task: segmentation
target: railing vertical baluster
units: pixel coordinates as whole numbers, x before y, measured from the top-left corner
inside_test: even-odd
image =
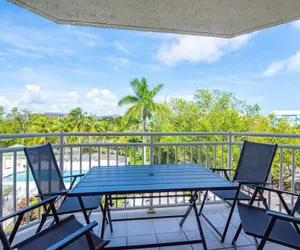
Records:
[[[185,165],[186,161],[186,148],[184,144],[183,146],[183,162]]]
[[[167,146],[167,164],[169,164],[169,146]]]
[[[145,165],[146,158],[145,153],[147,151],[142,148],[142,165]],[[146,149],[147,149],[147,148],[146,147]],[[134,200],[135,200],[135,199],[134,198]]]
[[[92,148],[91,147],[87,148],[89,149],[89,171],[91,169],[92,155]]]
[[[107,148],[107,165],[110,166],[110,149],[108,145]]]
[[[17,201],[17,156],[16,152],[13,152],[13,209],[14,213],[16,211]],[[16,218],[14,216],[14,223],[16,222]],[[2,204],[2,201],[1,202]]]
[[[216,145],[214,145],[214,166],[212,167],[216,167]]]
[[[283,149],[284,148],[280,147],[280,169],[279,184],[279,189],[282,190],[282,186],[283,182],[282,184],[283,170]],[[279,210],[281,213],[282,207],[281,202],[279,202]]]
[[[64,136],[63,131],[60,136],[60,146],[59,144],[60,150],[60,159],[59,166],[62,174],[64,171]]]
[[[152,135],[150,135],[150,164],[154,164],[154,136]],[[148,213],[155,213],[155,211],[153,207],[153,198],[150,198],[150,205],[148,211]]]
[[[158,164],[161,164],[161,153],[162,149],[161,151],[161,146],[158,146]]]
[[[295,149],[292,149],[292,169],[291,184],[291,190],[294,194],[295,190]],[[291,196],[291,208],[294,207],[294,198],[295,197]]]
[[[98,147],[98,166],[102,165],[101,164],[101,149],[99,145]]]
[[[116,146],[116,166],[120,165],[119,164],[119,159],[118,157],[119,153],[119,148],[120,147]]]
[[[191,154],[190,161],[193,165],[194,162],[193,157],[193,146],[191,146],[191,147],[190,151],[191,149],[190,156]]]
[[[136,165],[136,148],[137,147],[133,146],[133,152],[134,160],[134,164],[132,165]]]
[[[152,134],[150,137],[150,164],[154,164],[154,137]]]
[[[72,177],[73,173],[73,148],[71,145],[70,150],[70,174]]]
[[[178,162],[178,156],[177,158],[178,148],[176,144],[175,149],[175,164],[179,163]]]
[[[79,154],[80,168],[80,174],[82,174],[82,148],[80,145],[79,150]]]
[[[222,143],[222,147],[221,151],[222,149],[221,154],[221,168],[223,168],[224,164],[223,162],[224,158],[223,159],[224,155],[224,146]]]
[[[127,148],[125,145],[124,147],[125,161],[125,165],[128,165],[127,152]]]
[[[169,164],[169,146],[166,147],[167,153],[167,161],[166,159],[167,162],[165,163]],[[169,200],[169,196],[170,194],[168,191],[167,193],[167,202],[168,206],[170,202]]]
[[[209,168],[209,154],[208,145],[206,145],[206,168]]]
[[[232,136],[231,132],[229,132],[228,137],[228,168],[231,170],[232,168]],[[229,171],[229,177],[231,178],[232,173],[231,173],[232,171]]]
[[[3,165],[3,154],[4,153],[0,152],[0,199],[1,203],[0,208],[0,218],[4,216],[3,211],[3,206],[4,204],[2,203],[3,199],[3,168],[4,170]]]
[[[29,183],[30,179],[29,178],[29,167],[27,161],[26,162],[26,195],[25,193],[26,197],[26,207],[30,206],[29,205],[30,196],[29,193],[30,192],[29,189]],[[27,213],[26,216],[26,224],[29,224],[30,220],[30,213]]]
[[[201,165],[201,147],[202,146],[198,145],[198,164]]]

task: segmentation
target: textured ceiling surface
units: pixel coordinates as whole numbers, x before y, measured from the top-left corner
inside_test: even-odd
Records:
[[[77,25],[85,25],[99,27],[104,27],[175,33],[201,35],[224,37],[231,37],[294,20],[300,19],[300,0],[6,0],[41,15],[57,23]]]

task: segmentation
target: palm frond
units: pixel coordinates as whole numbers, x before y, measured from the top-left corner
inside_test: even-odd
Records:
[[[159,84],[153,88],[150,92],[151,99],[152,98],[153,98],[163,89],[164,85],[165,84]]]
[[[122,106],[128,104],[136,104],[134,103],[138,102],[138,98],[135,96],[130,95],[126,96],[120,99],[118,103],[118,106]]]

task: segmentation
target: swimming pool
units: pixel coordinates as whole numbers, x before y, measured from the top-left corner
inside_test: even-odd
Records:
[[[19,182],[26,182],[26,171],[21,171],[23,172],[18,172],[16,178],[18,183]],[[13,174],[9,174],[11,175],[8,175],[3,178],[4,182],[13,182]],[[71,174],[71,172],[69,171],[64,171],[63,174],[63,176],[67,176]],[[80,171],[78,170],[73,170],[72,173],[73,175],[80,174]],[[29,173],[29,182],[34,181],[33,177],[31,173]],[[67,183],[71,182],[70,181],[70,178],[66,178],[63,180]],[[83,174],[87,172],[87,170],[82,170],[82,172]]]

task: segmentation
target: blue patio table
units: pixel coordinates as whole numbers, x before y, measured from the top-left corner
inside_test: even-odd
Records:
[[[206,243],[196,205],[198,197],[198,192],[209,190],[236,190],[239,188],[234,184],[224,179],[207,169],[196,164],[170,164],[166,165],[153,165],[109,166],[93,167],[77,184],[73,189],[69,191],[68,196],[77,196],[82,207],[83,213],[87,223],[89,223],[89,217],[88,217],[82,201],[82,196],[96,196],[101,195],[105,196],[105,200],[104,211],[102,221],[101,234],[101,238],[104,238],[106,222],[106,216],[110,216],[109,209],[109,203],[112,195],[125,194],[138,194],[167,192],[186,191],[190,193],[189,205],[184,215],[175,215],[154,217],[114,219],[113,221],[148,219],[154,219],[174,217],[183,217],[179,225],[182,226],[190,212],[194,210],[196,220],[200,236],[200,240],[194,240],[173,242],[144,245],[109,247],[106,249],[130,249],[179,245],[202,243],[204,249],[208,249]],[[154,195],[149,198],[159,197]]]

